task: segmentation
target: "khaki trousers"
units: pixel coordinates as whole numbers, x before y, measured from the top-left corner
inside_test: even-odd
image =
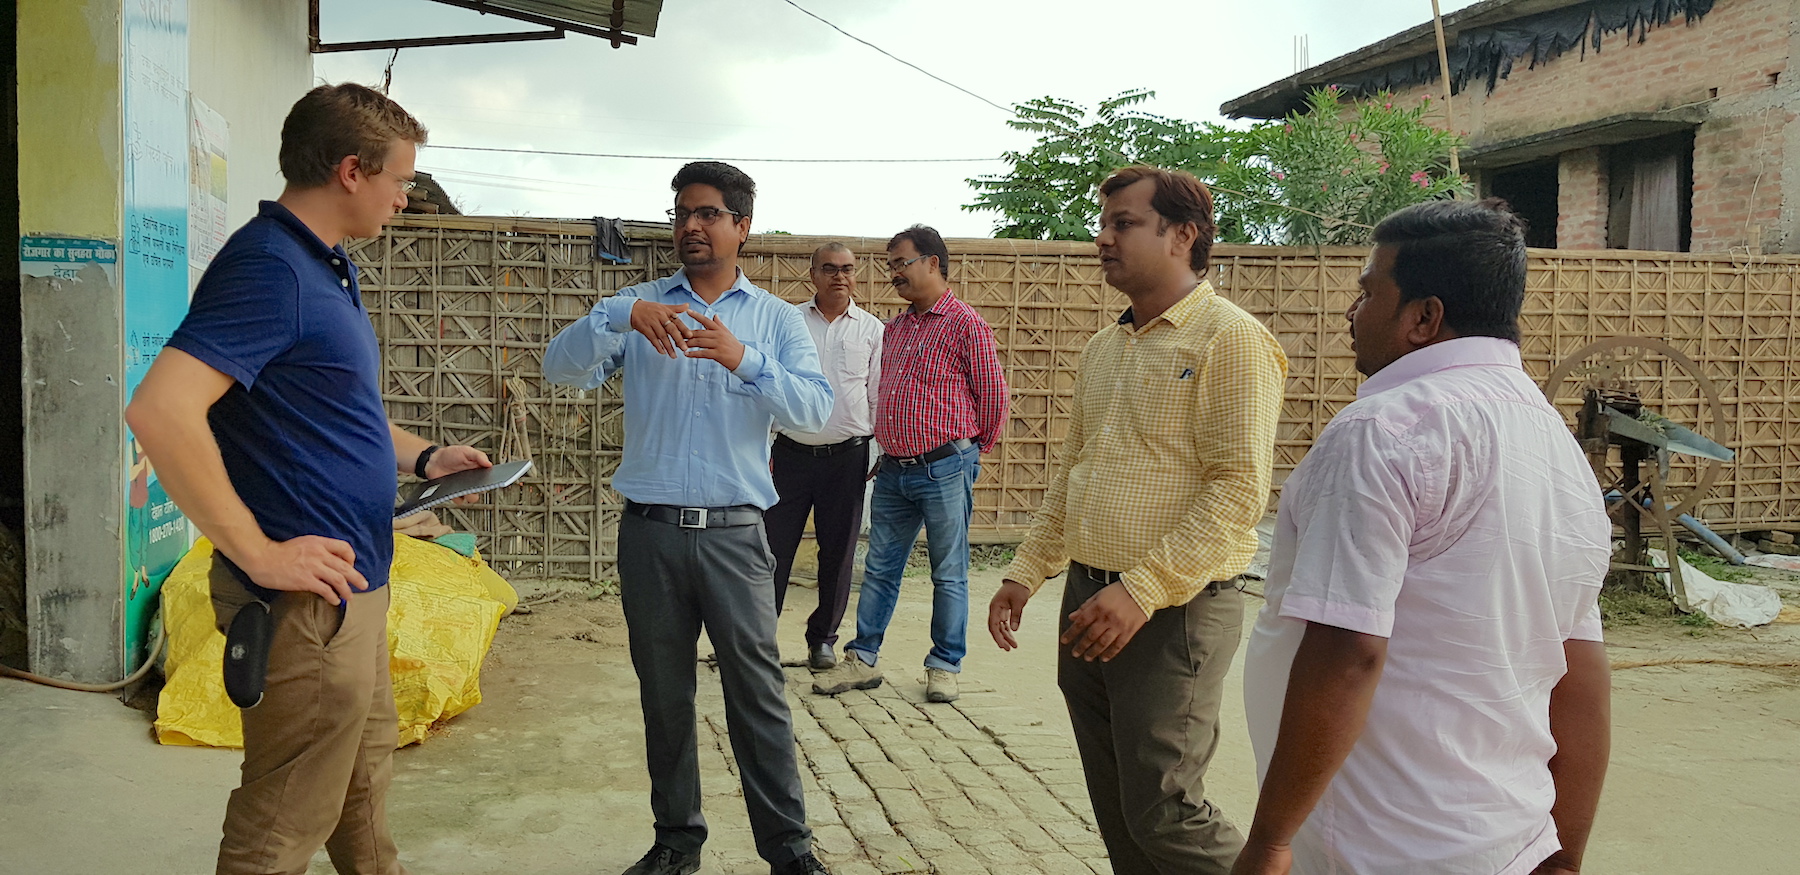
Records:
[[[1203,779],[1219,740],[1218,718],[1224,678],[1239,643],[1243,609],[1241,592],[1232,586],[1200,594],[1185,605],[1158,610],[1110,663],[1073,659],[1068,646],[1059,648],[1058,681],[1064,694],[1096,819],[1115,874],[1127,875],[1228,875],[1244,844],[1243,836],[1204,795]],[[1063,631],[1070,615],[1103,587],[1078,565],[1071,565],[1061,608]]]
[[[303,875],[322,844],[340,875],[405,875],[386,822],[385,801],[398,739],[396,709],[389,672],[386,619],[390,593],[384,588],[354,595],[343,610],[312,593],[281,593],[271,605],[273,632],[264,698],[256,707],[242,711],[244,750],[241,787],[230,793],[216,875]],[[221,631],[253,597],[221,563],[214,563],[210,578],[216,620]]]

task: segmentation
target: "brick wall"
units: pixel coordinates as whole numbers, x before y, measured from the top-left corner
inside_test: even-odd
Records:
[[[1454,96],[1455,125],[1475,147],[1626,113],[1650,112],[1697,104],[1706,106],[1707,120],[1695,131],[1692,250],[1725,251],[1757,245],[1763,252],[1800,252],[1800,227],[1791,215],[1800,204],[1800,190],[1786,197],[1782,172],[1786,157],[1784,128],[1794,117],[1781,104],[1800,84],[1786,75],[1797,15],[1795,0],[1718,0],[1712,12],[1692,27],[1677,18],[1672,24],[1649,30],[1642,41],[1621,31],[1607,36],[1600,52],[1574,50],[1533,70],[1524,58],[1490,95],[1483,80]],[[1604,192],[1605,149],[1597,153],[1563,156],[1561,203],[1570,212],[1559,221],[1559,247],[1570,248],[1605,245],[1604,209],[1596,231],[1588,204],[1591,171],[1597,173]],[[1410,88],[1399,97],[1409,101],[1443,94],[1439,85]],[[1581,187],[1575,198],[1567,188],[1572,181]]]
[[[1558,169],[1558,216],[1556,245],[1563,249],[1602,249],[1606,247],[1608,208],[1607,165],[1605,149],[1588,148],[1564,153],[1560,158]]]

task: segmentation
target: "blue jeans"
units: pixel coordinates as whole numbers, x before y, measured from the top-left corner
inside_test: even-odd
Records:
[[[921,527],[926,531],[934,590],[931,629],[932,646],[924,662],[925,666],[958,673],[966,650],[969,551],[968,532],[972,502],[972,488],[980,472],[980,447],[972,443],[968,449],[926,465],[902,467],[886,459],[875,481],[872,498],[869,543],[857,612],[857,637],[845,647],[867,664],[874,665],[898,600],[904,569]]]

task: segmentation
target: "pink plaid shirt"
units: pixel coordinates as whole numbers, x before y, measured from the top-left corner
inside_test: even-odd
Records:
[[[918,456],[960,438],[973,438],[985,453],[991,449],[1008,414],[1009,392],[998,357],[993,331],[972,308],[947,291],[929,311],[920,314],[907,307],[888,324],[884,333],[878,406],[874,434],[884,453],[897,457]]]

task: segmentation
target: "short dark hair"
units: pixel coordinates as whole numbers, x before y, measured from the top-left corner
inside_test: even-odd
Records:
[[[305,190],[329,184],[343,158],[354,154],[365,173],[374,174],[382,171],[388,150],[397,139],[423,146],[429,133],[419,121],[386,95],[356,83],[316,86],[294,104],[283,122],[278,157],[279,170],[289,184]]]
[[[754,181],[740,169],[726,163],[713,161],[699,161],[684,165],[672,179],[671,190],[678,195],[687,185],[704,184],[714,187],[722,193],[725,206],[743,218],[752,216],[756,189]]]
[[[1204,273],[1208,268],[1217,230],[1214,218],[1213,200],[1208,188],[1189,172],[1138,164],[1119,169],[1102,182],[1099,193],[1106,198],[1119,190],[1142,180],[1151,180],[1155,187],[1151,200],[1152,209],[1161,217],[1160,235],[1171,224],[1193,223],[1197,226],[1198,235],[1190,251],[1190,266],[1196,273]]]
[[[921,256],[937,256],[941,275],[948,280],[948,269],[949,253],[942,237],[934,228],[920,224],[916,224],[892,237],[887,245],[887,249],[891,250],[902,241],[910,241]]]
[[[1373,242],[1394,249],[1393,276],[1404,302],[1436,296],[1443,303],[1445,324],[1460,336],[1488,336],[1519,342],[1518,319],[1522,308],[1527,276],[1525,224],[1502,199],[1491,198],[1480,201],[1440,200],[1411,205],[1387,216],[1374,228]]]

